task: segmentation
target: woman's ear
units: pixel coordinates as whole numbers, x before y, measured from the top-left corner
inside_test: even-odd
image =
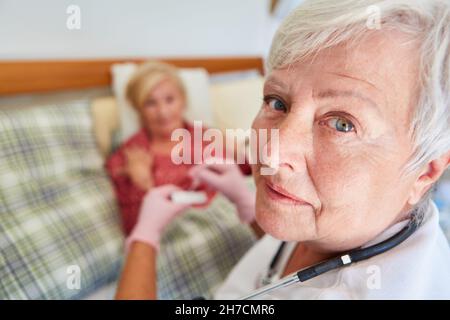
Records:
[[[413,185],[410,195],[408,199],[408,203],[413,206],[419,202],[422,197],[441,176],[444,172],[450,165],[450,151],[449,151],[438,158],[431,161],[423,168],[419,176]]]

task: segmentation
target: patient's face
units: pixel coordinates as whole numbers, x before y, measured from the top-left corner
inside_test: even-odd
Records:
[[[253,124],[254,128],[279,128],[279,170],[273,176],[261,176],[259,164],[253,168],[257,191],[256,219],[263,229],[279,239],[305,241],[325,250],[344,250],[358,246],[372,239],[391,225],[405,218],[405,214],[410,207],[408,200],[415,178],[401,177],[401,171],[412,152],[412,144],[408,133],[409,123],[416,100],[417,61],[413,44],[401,44],[403,35],[390,33],[384,37],[373,35],[353,49],[342,46],[324,51],[313,59],[297,63],[288,68],[275,70],[268,76],[264,89],[265,101]]]
[[[183,94],[175,82],[170,79],[162,81],[151,90],[140,109],[140,114],[144,127],[148,129],[151,135],[155,137],[170,139],[173,130],[183,126],[183,115],[185,107],[185,99]]]

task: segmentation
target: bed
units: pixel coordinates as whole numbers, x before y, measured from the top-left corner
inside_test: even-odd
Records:
[[[126,125],[113,71],[115,67],[123,70],[146,59],[106,59],[74,61],[0,61],[0,299],[60,299],[111,298],[123,258],[123,238],[112,189],[103,168],[104,159],[126,135],[118,134]],[[218,197],[211,207],[203,212],[193,211],[186,214],[180,222],[169,229],[163,239],[164,252],[159,260],[160,275],[158,283],[160,297],[169,299],[188,298],[199,295],[209,296],[235,263],[254,241],[251,231],[240,225],[231,212],[235,208],[222,197]],[[208,85],[207,91],[210,107],[210,124],[221,128],[248,127],[261,101],[263,61],[260,57],[216,57],[212,58],[161,59],[186,70],[186,81],[194,83],[198,78]],[[188,231],[203,235],[195,239],[185,238],[174,242],[181,234],[186,235]],[[191,116],[195,119],[208,113],[204,106]],[[194,248],[188,244],[193,241],[209,244]],[[196,85],[191,91],[205,91],[205,87]],[[194,270],[203,277],[192,276]],[[226,235],[224,239],[217,238],[217,234]],[[243,108],[247,109],[247,117],[243,116]],[[176,272],[186,275],[174,277]],[[219,252],[229,253],[224,258]],[[208,259],[209,264],[199,263]]]

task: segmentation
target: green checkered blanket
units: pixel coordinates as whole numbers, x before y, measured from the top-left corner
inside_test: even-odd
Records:
[[[223,195],[217,195],[208,208],[204,209],[191,208],[169,226],[162,240],[161,253],[158,259],[158,293],[160,299],[191,299],[199,296],[212,297],[214,291],[223,281],[231,269],[254,243],[256,239],[250,228],[239,221],[233,205]],[[250,179],[248,185],[252,185]]]
[[[92,132],[89,101],[75,101],[65,105],[56,105],[0,110],[0,299],[55,299],[78,298],[115,279],[121,264],[121,255],[123,241],[113,191],[103,170],[102,158],[98,152]]]
[[[74,101],[69,103],[28,108],[0,109],[0,299],[73,299],[82,298],[107,284],[117,280],[123,259],[123,239],[112,187],[103,169],[103,161],[98,152],[92,132],[92,122],[89,101]],[[164,299],[191,298],[198,295],[209,296],[224,279],[232,267],[253,243],[255,239],[250,229],[240,223],[236,216],[234,206],[219,194],[207,209],[190,209],[171,224],[164,235],[158,260],[158,280],[159,296]],[[79,287],[72,281],[79,271]]]

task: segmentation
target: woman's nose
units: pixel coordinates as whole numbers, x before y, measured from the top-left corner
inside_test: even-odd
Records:
[[[159,106],[158,104],[158,115],[159,117],[164,119],[170,116],[169,106],[168,108],[168,106],[164,104],[160,104]]]
[[[269,143],[267,145],[270,161],[274,162],[278,161],[278,167],[287,167],[294,171],[301,170],[302,167],[305,167],[306,159],[313,154],[313,124],[308,121],[308,119],[288,115],[278,127],[278,145]]]

